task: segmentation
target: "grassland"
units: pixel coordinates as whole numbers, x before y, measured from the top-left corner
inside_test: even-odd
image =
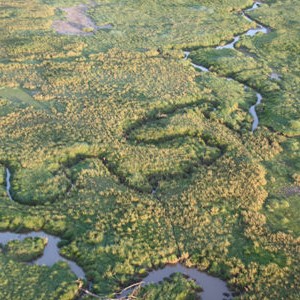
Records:
[[[180,260],[226,280],[238,299],[299,299],[299,148],[299,10],[299,1],[264,1],[262,7],[248,14],[272,29],[270,33],[241,38],[235,49],[216,50],[214,47],[255,26],[241,15],[241,10],[252,5],[252,1],[223,0],[217,1],[137,1],[97,0],[86,13],[99,26],[111,24],[112,28],[99,30],[88,36],[57,34],[52,22],[65,18],[61,9],[84,3],[89,6],[89,1],[40,0],[7,2],[2,0],[0,4],[0,189],[0,230],[21,232],[43,230],[61,237],[61,254],[83,267],[94,293],[109,296],[126,286],[143,278],[149,270]],[[78,296],[81,285],[63,262],[50,268],[20,263],[15,255],[8,255],[0,251],[0,265],[1,299],[74,299]],[[170,281],[141,291],[140,299],[157,299],[167,292],[171,299],[195,299],[194,286],[179,275]],[[256,102],[256,90],[263,94],[263,103],[258,109],[260,127],[251,134],[251,118],[247,109]],[[6,195],[5,168],[10,168],[12,202]],[[193,69],[191,61],[207,66],[211,72],[203,73]],[[190,60],[183,60],[185,49],[191,50]],[[271,73],[280,74],[279,79],[272,78]],[[25,246],[15,245],[15,252]]]

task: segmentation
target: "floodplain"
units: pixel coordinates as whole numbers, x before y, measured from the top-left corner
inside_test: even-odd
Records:
[[[260,3],[249,0],[189,1],[52,0],[12,1],[0,0],[0,256],[0,299],[114,299],[118,298],[155,300],[206,299],[206,287],[182,270],[189,269],[219,281],[224,288],[223,299],[299,299],[300,165],[300,3],[296,0],[267,0]],[[169,272],[162,282],[138,284],[147,278],[176,266],[179,273]],[[51,243],[58,260],[47,266],[33,263],[45,257]],[[8,241],[3,240],[8,235],[14,237]]]

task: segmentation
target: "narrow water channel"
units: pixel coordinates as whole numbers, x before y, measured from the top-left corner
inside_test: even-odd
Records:
[[[79,278],[85,279],[84,271],[74,262],[67,259],[63,257],[59,254],[59,249],[57,245],[61,240],[60,238],[46,233],[42,231],[38,232],[24,233],[0,232],[0,243],[3,245],[12,240],[23,240],[28,237],[38,237],[47,239],[47,244],[45,248],[42,256],[35,260],[30,263],[34,263],[32,264],[51,266],[55,263],[59,261],[63,261],[67,263],[74,274]],[[6,167],[6,189],[7,195],[12,202],[13,200],[10,190],[11,188],[11,181],[10,183],[11,175],[10,170]]]
[[[11,201],[13,200],[10,192],[11,185],[10,182],[11,174],[8,168],[6,168],[6,191],[8,196]]]
[[[252,132],[253,132],[257,129],[259,122],[259,121],[255,108],[256,110],[256,106],[260,104],[262,100],[262,98],[261,94],[257,93],[256,92],[257,102],[255,104],[250,107],[249,111],[250,113],[253,118],[252,128]]]
[[[254,36],[258,33],[260,32],[265,34],[269,33],[269,29],[256,22],[249,17],[246,13],[254,10],[260,7],[261,3],[259,2],[255,2],[252,7],[242,12],[243,17],[248,21],[252,23],[252,22],[256,24],[256,27],[250,29],[245,33],[241,35],[235,36],[232,41],[222,46],[218,46],[214,49],[220,50],[221,49],[235,49],[235,45],[240,39],[242,35],[249,36]],[[256,110],[256,105],[257,107],[261,103],[263,98],[261,94],[257,92],[256,91],[256,96],[257,100],[255,104],[250,107],[249,112],[251,115],[253,119],[252,127],[251,131],[254,132],[258,127],[259,123],[259,119]],[[195,64],[191,62],[191,65],[195,68],[203,72],[209,72],[209,69],[203,66]],[[190,52],[185,50],[184,55],[184,60],[188,59]],[[231,78],[226,78],[229,80],[234,80]],[[246,86],[246,88],[250,88],[248,87]]]

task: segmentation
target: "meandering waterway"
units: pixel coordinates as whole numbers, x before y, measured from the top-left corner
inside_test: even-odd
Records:
[[[0,232],[0,243],[4,245],[8,242],[12,240],[23,240],[28,237],[38,237],[47,239],[47,244],[45,248],[42,256],[35,260],[30,263],[40,265],[44,265],[51,266],[55,263],[59,261],[65,261],[69,266],[73,273],[79,278],[85,279],[85,275],[83,269],[74,262],[67,259],[63,257],[59,254],[59,249],[57,245],[61,240],[60,238],[46,233],[42,231],[38,231],[40,232],[20,233],[4,232]],[[6,167],[6,190],[8,198],[12,201],[14,201],[11,194],[11,184],[10,180],[11,178],[11,174],[10,170]]]
[[[206,300],[231,299],[231,293],[227,287],[226,282],[202,272],[201,272],[194,268],[188,268],[180,264],[174,264],[172,265],[168,265],[161,269],[151,271],[143,280],[143,285],[159,283],[164,279],[169,277],[175,273],[180,273],[195,281],[203,290],[201,294],[201,299]],[[46,233],[42,231],[37,232],[23,233],[0,232],[0,243],[4,245],[13,240],[23,240],[28,237],[38,237],[47,239],[47,244],[41,257],[31,262],[33,264],[50,266],[59,261],[63,261],[67,263],[74,274],[79,278],[86,279],[83,269],[74,262],[65,258],[60,255],[58,246],[57,246],[61,239],[60,238]],[[11,184],[10,182],[11,174],[8,168],[6,168],[6,189],[8,197],[13,201],[10,191]],[[119,298],[127,296],[132,290],[129,289],[120,294]]]
[[[248,16],[247,13],[248,12],[252,11],[260,7],[261,3],[259,2],[255,2],[252,7],[242,12],[243,17],[248,21],[256,24],[256,28],[252,28],[243,34],[235,36],[234,36],[233,40],[226,44],[222,46],[218,46],[214,49],[220,50],[221,49],[235,49],[235,47],[236,43],[240,40],[241,36],[245,35],[246,36],[253,36],[260,32],[265,34],[269,33],[270,30],[266,27],[260,24],[259,24]],[[256,91],[256,103],[250,107],[249,112],[251,115],[253,119],[252,128],[252,132],[254,132],[257,128],[259,124],[259,119],[256,111],[256,107],[260,104],[261,104],[263,98],[261,94]],[[195,68],[203,72],[209,72],[209,69],[203,66],[195,64],[191,62],[191,65]],[[184,60],[188,59],[190,52],[185,50],[184,55]],[[226,78],[229,80],[235,80],[232,78]],[[245,86],[246,88],[250,88],[251,87]]]
[[[253,132],[257,129],[259,122],[258,116],[256,112],[256,105],[257,107],[260,103],[261,104],[262,99],[262,95],[260,93],[256,92],[256,94],[257,100],[255,104],[250,107],[249,111],[251,115],[253,118],[252,128],[252,132]]]
[[[214,300],[231,299],[232,295],[226,285],[226,282],[218,278],[209,275],[194,268],[188,268],[179,263],[172,265],[168,265],[161,269],[149,272],[148,276],[143,279],[143,284],[146,285],[153,283],[158,283],[175,273],[180,273],[195,281],[203,290],[200,295],[202,300]],[[72,271],[79,278],[85,278],[84,270],[74,262],[62,257],[59,253],[59,249],[57,245],[61,238],[46,233],[42,231],[19,234],[21,233],[0,232],[0,243],[5,245],[8,242],[12,240],[22,240],[28,237],[34,237],[47,238],[48,242],[41,257],[31,262],[34,264],[51,266],[58,261],[65,261],[69,266]],[[256,28],[252,28],[242,35],[235,36],[233,40],[223,46],[216,47],[216,49],[235,48],[235,44],[239,41],[241,36],[244,35],[253,36],[259,32],[266,33],[270,32],[267,28],[259,24],[250,18],[250,17],[245,13],[256,9],[260,6],[260,2],[255,2],[253,6],[243,12],[243,15],[248,21],[256,24]],[[260,104],[263,98],[262,95],[256,92],[256,96],[257,100],[255,104],[250,107],[249,111],[253,119],[252,128],[252,132],[258,128],[259,120],[256,111],[256,106]],[[6,190],[8,198],[13,201],[11,193],[11,182],[10,184],[11,175],[10,170],[6,167]],[[209,72],[209,68],[191,63],[193,67],[203,72]],[[130,288],[120,295],[120,297],[126,297],[130,292]],[[190,52],[186,51],[184,59],[188,59]],[[228,80],[232,80],[232,78],[227,78]]]

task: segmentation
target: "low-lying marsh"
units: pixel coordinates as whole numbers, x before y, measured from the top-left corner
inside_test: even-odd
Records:
[[[65,263],[56,263],[52,267],[29,265],[17,261],[21,251],[30,257],[40,254],[41,245],[32,251],[23,243],[13,242],[12,250],[0,252],[0,293],[0,299],[75,299],[80,293],[80,288],[92,281],[91,292],[108,297],[145,277],[149,271],[177,261],[222,278],[236,294],[236,299],[297,299],[299,295],[298,225],[299,175],[299,32],[299,5],[297,1],[264,1],[258,9],[247,12],[253,23],[246,19],[242,11],[254,4],[251,0],[229,0],[196,2],[186,1],[120,1],[116,0],[90,1],[54,0],[19,1],[1,3],[0,24],[3,29],[0,40],[0,230],[18,232],[44,231],[60,237],[59,252],[84,269],[87,281],[78,281]],[[66,35],[55,32],[53,22],[64,19],[61,9],[82,5],[90,6],[83,14],[92,20],[97,28],[111,24],[111,28],[84,35]],[[194,284],[176,275],[171,281],[142,289],[139,298],[156,299],[170,293],[170,299],[190,299],[195,297]],[[255,20],[264,24],[271,32],[240,37],[232,49],[215,49],[256,26]],[[253,121],[248,109],[257,101],[258,91],[264,99],[256,110],[260,122],[256,130],[251,132]],[[10,179],[12,202],[7,193],[6,168],[12,173]],[[194,68],[195,64],[203,65],[210,71]],[[187,60],[184,51],[191,51]]]

